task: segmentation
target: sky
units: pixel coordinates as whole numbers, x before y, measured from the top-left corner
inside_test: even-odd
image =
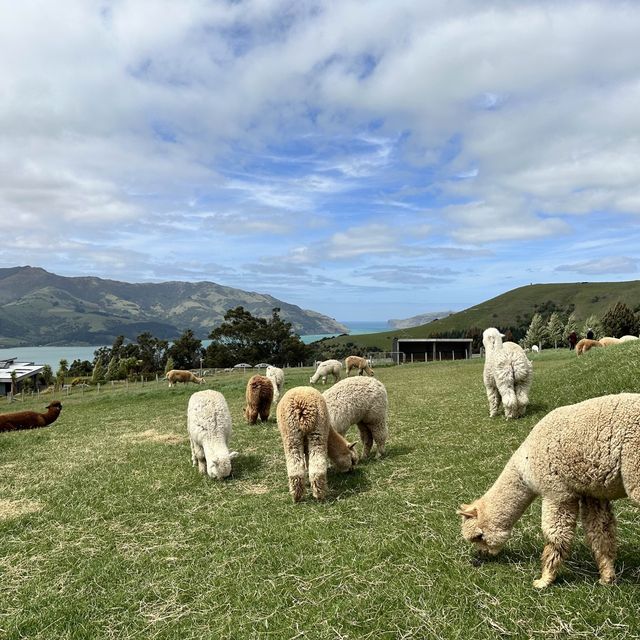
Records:
[[[617,281],[638,279],[640,231],[640,3],[603,0],[598,2],[466,0],[102,0],[0,1],[0,267],[31,264],[65,276],[91,275],[130,282],[207,281],[272,295],[341,320],[384,320],[443,310],[459,310],[531,282]]]

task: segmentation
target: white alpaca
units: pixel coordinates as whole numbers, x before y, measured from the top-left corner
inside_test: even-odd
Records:
[[[231,415],[226,400],[220,392],[213,390],[205,390],[193,394],[189,399],[187,413],[187,428],[190,439],[193,465],[197,465],[200,472],[212,478],[222,479],[230,475],[232,469],[231,460],[239,454],[235,451],[229,452],[228,443],[232,430],[232,424]]]
[[[322,362],[317,366],[317,370],[310,379],[310,383],[313,384],[317,382],[322,377],[322,384],[325,384],[328,375],[333,375],[335,382],[339,381],[341,376],[342,363],[339,360],[331,359]]]
[[[483,379],[489,404],[490,417],[497,416],[502,402],[503,407],[506,418],[516,418],[524,416],[529,400],[528,394],[532,383],[533,375],[533,366],[520,346],[512,342],[502,342],[503,335],[496,328],[487,328],[483,334],[483,343],[485,350],[485,362],[483,374]]]
[[[277,367],[273,366],[268,366],[266,370],[266,377],[269,378],[273,385],[274,390],[273,399],[273,403],[277,404],[281,395],[283,391],[284,385],[284,374],[283,370]]]
[[[387,416],[388,410],[388,402],[386,389],[382,383],[374,378],[358,376],[342,380],[323,393],[328,408],[331,425],[338,433],[345,435],[350,425],[357,424],[364,447],[363,456],[367,458],[375,441],[378,456],[384,455],[385,444],[388,436]]]

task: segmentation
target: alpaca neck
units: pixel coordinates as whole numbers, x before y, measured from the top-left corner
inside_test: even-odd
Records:
[[[498,523],[505,529],[511,529],[536,497],[536,493],[525,483],[515,461],[516,454],[514,454],[494,484],[483,497],[483,500],[487,514],[493,522]]]
[[[51,424],[56,420],[60,413],[60,408],[49,408],[45,414],[42,414],[44,418],[45,422],[45,426]]]

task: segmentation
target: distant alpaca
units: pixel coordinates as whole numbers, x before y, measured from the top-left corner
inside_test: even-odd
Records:
[[[175,383],[179,382],[184,383],[193,382],[197,384],[204,384],[205,382],[204,378],[200,378],[191,372],[186,370],[171,370],[166,373],[165,377],[169,383],[169,387],[172,387]]]
[[[613,337],[604,337],[599,339],[599,342],[601,346],[605,347],[615,345],[620,343],[621,341],[620,339]]]
[[[31,411],[25,411],[13,413],[0,414],[0,432],[22,430],[32,429],[44,427],[53,423],[59,417],[62,407],[61,401],[53,401],[47,407],[47,413],[39,413]]]
[[[252,425],[256,424],[259,414],[261,421],[266,422],[269,417],[271,404],[273,399],[274,388],[270,379],[264,376],[258,375],[254,375],[249,380],[247,384],[245,397],[246,399],[246,405],[244,409],[244,413],[247,423]]]
[[[274,391],[273,399],[273,403],[277,404],[283,391],[284,385],[284,371],[278,367],[272,366],[268,366],[266,369],[266,377],[270,379],[273,385]]]
[[[593,340],[585,338],[579,341],[576,345],[575,350],[577,355],[579,356],[584,353],[595,347],[600,347],[602,346],[600,342],[596,340]]]
[[[483,344],[486,352],[483,379],[489,404],[490,417],[495,417],[498,413],[502,403],[506,419],[524,417],[529,400],[528,394],[532,383],[533,375],[533,366],[520,346],[512,342],[502,342],[503,335],[495,328],[487,328],[483,334]]]
[[[358,368],[358,375],[362,375],[365,373],[370,376],[374,376],[374,373],[370,365],[370,361],[367,359],[359,356],[351,355],[353,356],[348,356],[345,360],[346,375],[349,376],[351,369]]]
[[[311,376],[310,381],[311,385],[315,383],[321,378],[322,380],[322,384],[325,384],[328,375],[333,375],[335,382],[339,381],[341,376],[342,363],[339,360],[331,359],[318,363],[316,361],[317,367],[316,372]]]

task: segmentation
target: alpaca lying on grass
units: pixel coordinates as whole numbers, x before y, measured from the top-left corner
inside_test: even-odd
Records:
[[[533,375],[533,366],[520,346],[512,342],[502,342],[503,335],[495,328],[487,328],[483,334],[483,343],[485,350],[485,363],[483,373],[483,380],[489,404],[489,417],[495,417],[498,413],[502,403],[506,419],[524,417],[529,400],[528,394],[532,383]]]
[[[640,394],[622,393],[594,398],[577,404],[558,408],[538,422],[511,458],[494,484],[483,496],[469,505],[462,505],[458,512],[462,517],[462,536],[480,551],[496,555],[509,538],[512,528],[537,495],[542,496],[542,528],[546,544],[542,557],[542,575],[533,585],[542,589],[554,581],[560,566],[569,553],[579,511],[588,543],[598,565],[601,583],[612,583],[615,577],[614,564],[616,548],[615,532],[616,524],[610,501],[627,496],[640,504]]]
[[[259,375],[254,375],[248,381],[245,394],[246,402],[244,413],[247,423],[253,425],[257,423],[258,415],[263,423],[268,420],[274,392],[274,387],[270,379],[265,376]]]
[[[204,384],[205,382],[204,378],[200,378],[191,372],[186,370],[174,370],[167,371],[165,377],[169,383],[169,387],[173,387],[178,382],[186,384],[186,383],[193,382],[197,384]]]
[[[607,347],[608,346],[612,346],[621,343],[621,340],[617,338],[613,337],[603,337],[598,340],[601,346]]]
[[[625,335],[620,338],[620,341],[622,341],[622,342],[638,340],[639,339],[638,336],[632,335]]]
[[[232,418],[226,400],[220,392],[213,390],[195,392],[189,399],[187,413],[187,427],[191,445],[193,466],[197,465],[200,472],[212,478],[222,479],[228,477],[232,470],[231,460],[237,456],[237,452],[229,452],[228,443],[232,429]]]
[[[304,496],[305,470],[308,469],[309,479],[314,497],[319,500],[326,499],[328,458],[339,471],[345,472],[351,470],[358,460],[355,450],[355,443],[350,444],[330,426],[329,416],[326,403],[321,393],[310,387],[297,387],[286,391],[277,408],[277,418],[285,455],[289,482],[289,489],[294,502],[300,501]]]
[[[62,407],[61,401],[52,401],[47,407],[47,413],[41,413],[30,411],[25,411],[12,413],[0,414],[0,432],[11,431],[34,429],[48,426],[54,422],[60,414]]]
[[[331,425],[338,433],[345,435],[350,425],[357,424],[361,439],[364,446],[363,458],[368,457],[374,441],[376,443],[378,456],[384,455],[385,445],[388,435],[387,419],[388,405],[387,393],[383,384],[374,378],[362,377],[353,377],[342,380],[323,393],[328,408]]]
[[[596,340],[593,340],[585,338],[579,341],[576,345],[575,350],[577,355],[579,356],[593,348],[602,346],[600,342]]]

